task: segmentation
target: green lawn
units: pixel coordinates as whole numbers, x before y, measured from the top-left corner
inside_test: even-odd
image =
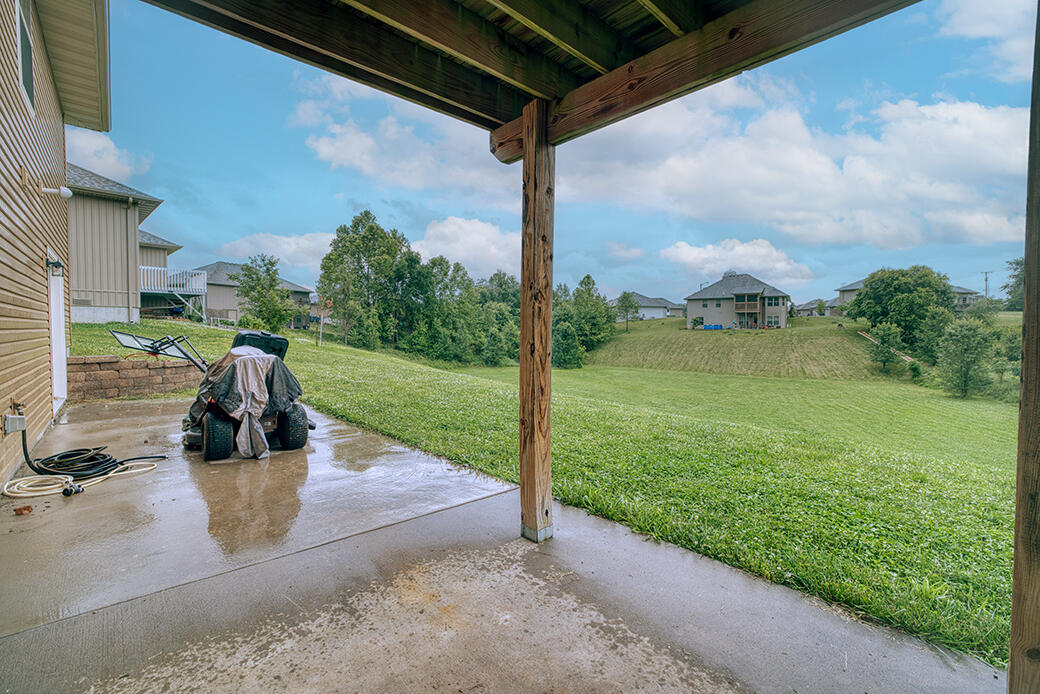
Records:
[[[770,579],[853,608],[882,621],[1002,665],[1006,660],[1009,628],[1016,407],[999,403],[954,400],[931,390],[894,382],[756,378],[593,366],[576,372],[554,371],[553,420],[554,494],[561,500]],[[516,368],[446,371],[399,358],[328,344],[319,351],[309,334],[293,333],[287,361],[304,386],[306,402],[318,409],[508,480],[517,480],[517,409]],[[101,326],[73,326],[72,353],[118,353]],[[228,346],[232,333],[187,326],[186,330],[206,356],[219,356]],[[182,324],[149,321],[134,330],[151,335],[181,332]]]
[[[790,329],[746,331],[728,330],[720,331],[686,330],[683,317],[630,322],[627,334],[622,322],[616,338],[589,355],[589,364],[726,374],[810,378],[875,378],[879,376],[876,366],[871,363],[866,348],[867,340],[856,334],[858,329],[865,329],[846,318],[792,318]]]

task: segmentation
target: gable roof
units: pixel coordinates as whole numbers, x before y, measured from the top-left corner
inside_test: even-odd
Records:
[[[789,297],[788,294],[746,273],[727,272],[723,275],[722,279],[688,296],[685,300],[729,298],[738,294],[760,294],[764,296],[776,296]]]
[[[182,248],[182,246],[169,241],[142,229],[138,229],[138,241],[139,245],[169,249],[171,253]]]
[[[683,308],[681,304],[670,301],[660,297],[648,297],[636,292],[629,292],[639,307],[663,307],[669,309],[679,309]]]
[[[139,222],[146,218],[164,201],[148,194],[69,162],[67,162],[67,186],[76,193],[109,199],[122,200],[132,197],[138,205],[139,213]]]
[[[981,293],[974,290],[958,286],[951,285],[951,290],[956,294],[961,294],[976,295]]]
[[[856,281],[835,289],[835,291],[841,292],[842,291],[853,291],[862,289],[865,281],[868,278],[863,278],[857,281]]]
[[[243,264],[223,261],[216,262],[194,268],[196,270],[207,272],[207,283],[211,284],[227,286],[239,286],[239,283],[234,281],[227,276],[230,274],[238,274],[242,271]],[[291,282],[279,277],[281,287],[294,292],[312,292],[309,288]]]

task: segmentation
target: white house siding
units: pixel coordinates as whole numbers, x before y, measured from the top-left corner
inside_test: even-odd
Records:
[[[668,317],[668,313],[667,308],[662,306],[663,307],[640,307],[639,314],[641,319],[655,319]]]
[[[0,5],[0,187],[0,313],[0,399],[6,412],[12,400],[25,404],[29,445],[38,440],[52,417],[52,345],[62,353],[53,355],[60,362],[65,360],[61,337],[50,334],[49,275],[45,265],[49,252],[68,269],[67,202],[58,195],[44,195],[19,185],[21,166],[26,168],[30,182],[42,182],[45,187],[65,186],[65,147],[63,118],[35,5],[31,23],[34,96],[34,110],[30,110],[22,96],[18,73],[16,0],[1,0]],[[0,437],[0,480],[8,478],[22,459],[21,438],[17,433]],[[69,277],[66,273],[62,302],[68,339]]]
[[[106,199],[80,194],[69,200],[69,238],[72,273],[72,321],[79,322],[138,321],[140,314],[139,276],[140,254],[137,235],[138,210],[136,204],[129,207],[126,201]]]

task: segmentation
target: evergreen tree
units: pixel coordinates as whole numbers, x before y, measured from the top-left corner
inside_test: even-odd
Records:
[[[582,367],[584,355],[575,330],[569,322],[564,321],[556,325],[553,330],[552,361],[552,366],[559,368],[569,369]]]

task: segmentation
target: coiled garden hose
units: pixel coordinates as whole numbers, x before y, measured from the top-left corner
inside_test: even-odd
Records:
[[[2,486],[2,495],[15,498],[25,498],[60,493],[67,497],[81,492],[86,488],[115,477],[134,475],[152,471],[157,467],[156,463],[143,461],[165,459],[166,455],[137,456],[117,461],[111,454],[103,453],[107,446],[73,449],[35,460],[29,457],[25,429],[22,433],[22,445],[25,462],[38,475],[10,480]]]

